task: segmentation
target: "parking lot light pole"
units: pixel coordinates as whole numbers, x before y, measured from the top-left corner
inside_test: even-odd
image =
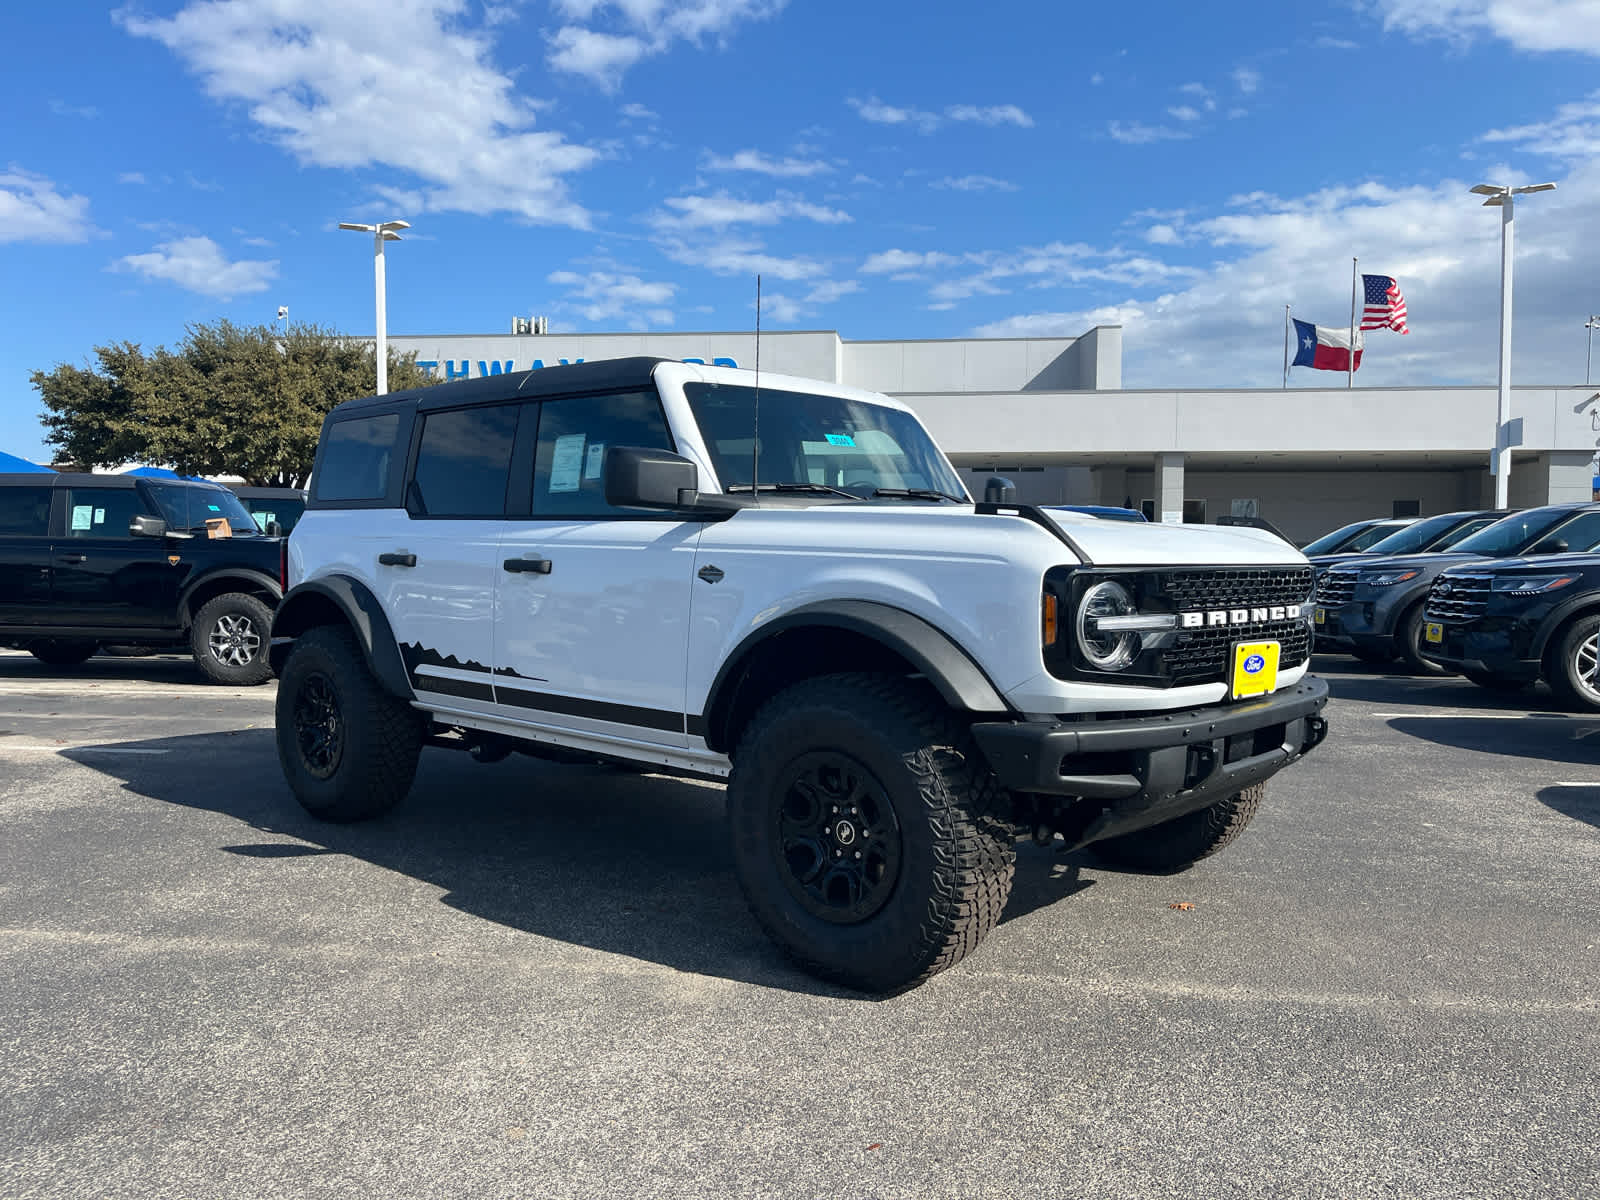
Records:
[[[397,230],[410,228],[410,223],[401,219],[374,224],[339,222],[339,229],[372,233],[374,240],[374,262],[376,305],[376,340],[375,349],[377,380],[377,395],[387,394],[386,290],[384,258],[384,242],[401,240]]]
[[[1586,386],[1590,386],[1591,382],[1590,375],[1592,363],[1592,339],[1594,330],[1600,327],[1600,315],[1591,315],[1586,323],[1585,327],[1588,332],[1588,345],[1586,357]]]
[[[1516,195],[1552,190],[1557,186],[1554,182],[1518,187],[1502,185],[1478,184],[1470,192],[1485,196],[1484,206],[1502,207],[1502,228],[1499,379],[1497,416],[1491,461],[1496,481],[1496,509],[1509,508],[1509,481],[1512,457],[1509,437],[1511,416],[1510,393],[1511,332],[1512,326],[1513,228],[1514,200]]]

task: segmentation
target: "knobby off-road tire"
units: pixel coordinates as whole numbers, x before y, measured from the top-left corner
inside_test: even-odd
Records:
[[[61,667],[79,665],[95,654],[98,648],[96,642],[67,639],[54,639],[33,642],[28,645],[29,652],[37,659],[47,665]]]
[[[190,631],[190,647],[196,663],[209,680],[215,683],[239,686],[258,686],[272,677],[269,655],[272,614],[267,605],[256,597],[242,593],[229,593],[214,598],[202,606],[196,615]]]
[[[1424,614],[1422,602],[1416,602],[1402,617],[1397,627],[1396,641],[1399,648],[1399,657],[1406,670],[1413,674],[1429,676],[1442,676],[1448,673],[1446,668],[1422,657]]]
[[[1547,669],[1547,681],[1560,699],[1570,706],[1590,710],[1600,709],[1600,615],[1587,615],[1574,620],[1561,635]]]
[[[1014,830],[1000,811],[1004,796],[964,723],[925,685],[876,674],[841,674],[801,682],[766,702],[747,728],[734,754],[728,797],[735,870],[749,905],[764,930],[801,965],[820,976],[859,990],[881,994],[904,989],[963,959],[994,928],[1009,897],[1015,866]]]
[[[1181,870],[1215,853],[1233,841],[1251,821],[1266,793],[1266,785],[1263,781],[1210,806],[1156,826],[1093,844],[1091,848],[1098,857],[1114,865],[1140,870],[1159,871]]]
[[[1532,680],[1491,674],[1474,670],[1468,670],[1463,672],[1466,679],[1478,686],[1488,690],[1503,693],[1517,693],[1528,689],[1536,681]]]
[[[276,699],[275,716],[277,749],[285,778],[301,805],[315,817],[334,822],[351,822],[379,816],[400,801],[411,788],[425,732],[424,718],[404,702],[384,691],[369,670],[352,633],[343,626],[320,626],[299,637],[285,664]]]

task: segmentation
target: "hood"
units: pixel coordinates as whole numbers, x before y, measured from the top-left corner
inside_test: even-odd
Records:
[[[1600,554],[1586,553],[1536,555],[1486,561],[1479,559],[1471,562],[1452,564],[1464,567],[1469,573],[1508,571],[1534,571],[1560,573],[1592,570],[1600,566]]]
[[[1444,569],[1450,566],[1482,561],[1481,556],[1448,552],[1397,556],[1365,555],[1355,556],[1355,562],[1334,565],[1355,567],[1365,571],[1400,569]]]
[[[1308,557],[1312,565],[1321,569],[1341,565],[1352,560],[1376,557],[1369,552],[1342,552],[1344,553],[1324,554]]]
[[[1102,520],[1083,514],[1044,508],[1045,515],[1098,566],[1131,566],[1306,565],[1307,559],[1296,549],[1267,531],[1249,527],[1226,527],[1194,524],[1174,525]]]

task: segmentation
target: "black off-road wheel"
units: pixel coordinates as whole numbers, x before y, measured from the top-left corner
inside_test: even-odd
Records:
[[[425,719],[410,705],[384,691],[370,671],[352,633],[344,626],[319,626],[297,639],[280,678],[275,709],[276,741],[284,776],[299,802],[311,815],[333,822],[352,822],[379,816],[404,798],[411,787],[425,733]]]
[[[1527,690],[1536,680],[1498,675],[1472,670],[1462,672],[1466,679],[1478,686],[1491,691],[1510,694],[1518,693]]]
[[[191,651],[200,670],[214,683],[241,686],[264,684],[272,675],[269,657],[272,612],[262,600],[244,593],[229,593],[211,599],[196,613],[190,632]]]
[[[1000,811],[1004,796],[963,722],[927,687],[891,676],[846,673],[803,681],[763,705],[740,739],[727,792],[735,869],[748,903],[762,928],[803,967],[824,978],[869,993],[887,993],[907,988],[960,961],[994,928],[1009,897],[1015,865],[1014,829]]]
[[[1600,709],[1600,614],[1591,614],[1575,619],[1562,633],[1547,664],[1546,680],[1559,697],[1569,706],[1590,710]]]
[[[28,643],[28,651],[37,659],[47,665],[61,667],[79,665],[95,654],[99,648],[96,642],[72,639],[51,639]]]
[[[1449,673],[1446,668],[1422,657],[1424,618],[1423,604],[1419,601],[1403,614],[1398,624],[1396,636],[1401,662],[1405,669],[1413,674],[1428,676],[1442,676]]]
[[[1212,805],[1159,825],[1095,843],[1090,848],[1100,859],[1117,866],[1152,872],[1174,872],[1184,869],[1222,849],[1238,837],[1254,816],[1266,792],[1266,783],[1259,783]]]

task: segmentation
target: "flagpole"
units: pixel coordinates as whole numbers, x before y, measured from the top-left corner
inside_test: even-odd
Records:
[[[1353,388],[1353,376],[1355,368],[1355,341],[1357,318],[1357,297],[1359,277],[1357,273],[1358,258],[1352,257],[1352,294],[1349,348],[1347,358],[1347,388]]]
[[[1285,304],[1285,322],[1283,376],[1283,387],[1287,389],[1287,385],[1290,363],[1289,352],[1291,323],[1290,312],[1290,304]]]

